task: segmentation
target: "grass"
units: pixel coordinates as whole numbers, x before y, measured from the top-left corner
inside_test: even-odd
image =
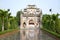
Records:
[[[57,33],[49,30],[45,28],[40,28],[43,30],[59,38],[60,38],[60,34]]]
[[[17,29],[13,29],[5,30],[0,32],[0,35],[10,32],[17,30],[19,30],[19,28],[15,28]]]

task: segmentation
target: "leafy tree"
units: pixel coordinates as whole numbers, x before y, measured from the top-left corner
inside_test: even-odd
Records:
[[[60,33],[60,30],[59,32],[60,28],[60,24],[59,17],[58,19],[59,14],[54,14],[50,15],[47,14],[43,15],[42,19],[43,27],[51,31],[58,33]]]
[[[2,20],[2,31],[4,31],[4,18],[8,15],[6,14],[10,11],[9,10],[5,11],[5,10],[0,9],[0,16]]]
[[[16,16],[18,24],[19,26],[20,24],[20,17],[21,13],[24,13],[22,11],[18,11]]]
[[[9,29],[10,25],[10,21],[11,13],[8,13],[4,21],[5,21],[4,26],[5,26],[5,30]],[[7,25],[6,26],[6,24],[7,24]]]
[[[16,17],[11,17],[10,20],[10,28],[8,29],[15,29],[19,26],[17,26],[17,22]]]
[[[0,16],[0,31],[2,31],[2,21]]]

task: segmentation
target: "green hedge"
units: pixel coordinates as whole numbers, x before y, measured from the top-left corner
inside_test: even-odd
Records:
[[[43,30],[59,38],[60,38],[60,34],[58,34],[45,28],[40,28]]]

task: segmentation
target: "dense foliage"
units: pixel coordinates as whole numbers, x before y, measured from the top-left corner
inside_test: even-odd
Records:
[[[17,21],[16,17],[11,16],[11,13],[9,12],[10,10],[11,9],[5,10],[0,9],[0,31],[2,31],[10,29],[14,29],[18,27],[17,22]]]
[[[17,19],[18,24],[20,27],[20,15],[24,12],[20,11],[17,11],[16,17]]]
[[[50,15],[46,14],[44,16],[43,14],[42,20],[43,28],[44,28],[53,32],[60,34],[60,20],[59,16],[58,18],[59,14],[54,14]]]

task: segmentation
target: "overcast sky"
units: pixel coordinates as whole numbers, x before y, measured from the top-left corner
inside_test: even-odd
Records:
[[[33,6],[33,4],[37,6],[38,8],[42,9],[43,14],[47,14],[45,13],[50,14],[49,9],[52,8],[53,13],[58,13],[56,12],[60,13],[60,0],[0,0],[0,9],[10,9],[10,13],[11,12],[13,16],[16,16],[16,12],[22,9],[26,8],[27,5],[32,4]]]

